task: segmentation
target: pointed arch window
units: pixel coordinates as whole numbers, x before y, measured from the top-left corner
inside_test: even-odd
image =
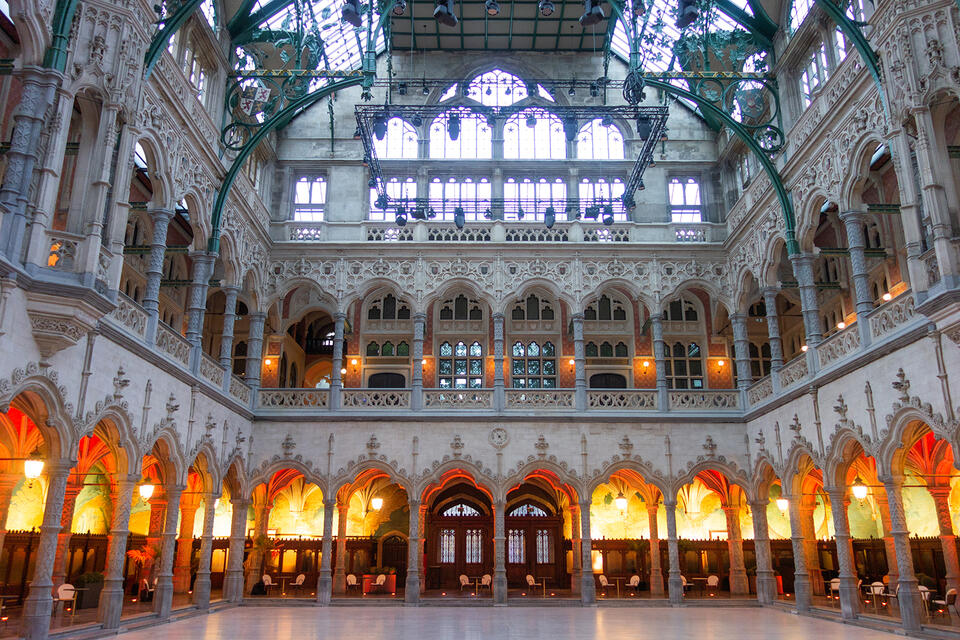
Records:
[[[581,127],[578,133],[577,142],[577,159],[608,160],[621,160],[625,158],[623,135],[617,127],[611,121],[604,124],[605,120],[597,118],[592,120]]]
[[[566,159],[566,140],[563,124],[559,117],[544,109],[530,107],[508,118],[504,126],[504,159]]]
[[[451,159],[492,159],[492,128],[482,116],[466,109],[455,109],[444,113],[435,118],[430,126],[429,138],[430,158]]]
[[[411,124],[399,117],[395,117],[388,120],[386,134],[382,140],[373,138],[374,147],[378,158],[382,160],[397,159],[416,159],[418,155],[418,134],[416,128]]]
[[[440,515],[444,517],[461,517],[466,516],[471,517],[476,516],[480,516],[481,514],[476,508],[468,504],[461,502],[446,508]]]
[[[530,503],[526,503],[515,507],[509,512],[508,516],[517,517],[548,517],[549,514],[539,506]]]
[[[528,97],[528,92],[526,84],[521,78],[499,69],[494,69],[476,77],[468,84],[466,97],[477,101],[486,106],[504,107],[512,105]]]

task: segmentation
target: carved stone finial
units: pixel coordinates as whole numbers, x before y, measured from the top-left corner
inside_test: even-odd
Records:
[[[762,430],[758,430],[758,435],[754,440],[759,446],[761,450],[765,449],[765,436]]]
[[[892,387],[900,393],[900,397],[899,400],[901,404],[905,404],[909,402],[910,398],[909,390],[910,388],[910,381],[906,378],[905,373],[902,368],[899,368],[896,375],[897,380],[891,383]]]
[[[209,413],[206,420],[205,427],[205,433],[203,436],[204,440],[212,441],[213,437],[213,432],[217,425],[212,414],[213,413]]]
[[[546,456],[549,444],[546,440],[544,435],[540,434],[534,446],[538,450],[538,454],[542,459]]]
[[[368,449],[368,454],[371,458],[375,456],[377,451],[381,447],[380,443],[375,435],[371,435],[371,436],[366,445],[367,451]]]
[[[166,404],[167,417],[172,420],[175,413],[179,410],[180,406],[175,397],[173,393],[171,393]]]
[[[707,435],[703,448],[707,453],[707,457],[714,458],[717,447],[717,444],[713,441],[712,435]]]
[[[838,394],[837,403],[832,409],[840,416],[841,422],[847,422],[848,407],[846,404],[842,394]]]
[[[795,433],[795,437],[799,437],[802,426],[798,419],[798,415],[795,414],[792,422],[788,426],[789,429]]]
[[[633,443],[632,443],[627,435],[624,435],[618,446],[625,456],[630,456],[634,447]]]
[[[456,434],[450,444],[454,458],[459,458],[462,454],[462,449],[464,448],[464,444],[460,435]]]
[[[284,457],[290,457],[292,453],[296,446],[296,442],[290,433],[288,433],[282,442],[281,446],[284,452]]]
[[[116,375],[113,379],[114,392],[113,397],[114,401],[119,401],[122,396],[123,389],[129,385],[130,381],[125,375],[125,371],[122,365],[118,369]]]

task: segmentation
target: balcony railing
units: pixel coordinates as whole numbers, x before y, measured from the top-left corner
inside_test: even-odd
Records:
[[[571,410],[575,408],[575,392],[571,389],[506,389],[506,409],[566,410]]]
[[[854,324],[832,335],[821,343],[817,348],[820,366],[825,367],[845,357],[860,348],[860,328]]]
[[[411,391],[407,389],[342,389],[341,394],[341,406],[345,409],[409,409],[411,405]]]
[[[733,390],[675,390],[669,392],[670,410],[704,410],[709,411],[739,409],[739,391]]]
[[[442,390],[423,390],[423,409],[450,409],[454,410],[469,409],[494,409],[494,395],[491,389],[444,389]]]
[[[629,389],[612,389],[610,390],[591,390],[587,392],[587,406],[588,410],[611,411],[622,410],[626,411],[645,410],[657,410],[657,390]]]

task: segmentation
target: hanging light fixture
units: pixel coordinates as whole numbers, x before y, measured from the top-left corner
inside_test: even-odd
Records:
[[[858,473],[851,488],[852,495],[858,500],[861,501],[865,500],[868,494],[868,488]]]
[[[457,141],[459,137],[461,129],[461,122],[459,114],[455,113],[449,116],[447,128],[449,137],[451,141]]]
[[[628,504],[628,500],[624,495],[622,491],[620,491],[614,501],[617,508],[620,512],[626,511]]]
[[[498,15],[500,11],[500,7],[497,0],[486,0],[485,5],[487,15],[492,17]]]
[[[455,27],[458,23],[458,19],[454,13],[454,4],[453,0],[436,0],[433,16],[440,23],[446,26]]]
[[[602,219],[603,224],[607,226],[611,226],[614,222],[614,215],[613,208],[610,204],[606,204],[603,208],[603,212]]]
[[[540,0],[539,5],[539,11],[542,16],[547,17],[553,14],[555,10],[555,4],[550,0]]]
[[[382,508],[383,504],[383,498],[378,496],[371,499],[370,505],[373,510],[378,511]]]
[[[550,206],[546,208],[545,213],[544,219],[546,228],[552,229],[556,221],[556,212],[554,207]]]
[[[787,499],[783,497],[776,498],[776,504],[778,508],[782,513],[786,513],[789,507],[789,503]]]
[[[600,0],[585,0],[584,5],[584,14],[578,19],[581,26],[585,27],[594,25],[606,18],[602,8]]]
[[[149,478],[144,478],[138,488],[138,492],[141,498],[144,502],[148,501],[154,494],[155,486],[150,480]]]
[[[32,487],[32,482],[41,476],[44,466],[44,461],[40,453],[39,449],[35,449],[24,462],[24,475]]]
[[[397,16],[403,15],[405,11],[406,7],[406,0],[396,0],[393,8],[392,13]]]
[[[343,6],[341,14],[341,20],[350,24],[356,27],[361,27],[362,24],[360,0],[346,0]]]
[[[378,141],[382,141],[386,136],[387,133],[388,119],[386,114],[380,114],[374,118],[372,123],[374,135]]]
[[[696,0],[680,0],[678,10],[678,16],[676,22],[676,26],[679,30],[683,30],[689,26],[699,18],[699,8]]]
[[[463,207],[457,206],[454,211],[454,218],[455,226],[459,229],[463,229],[465,224],[465,213]]]

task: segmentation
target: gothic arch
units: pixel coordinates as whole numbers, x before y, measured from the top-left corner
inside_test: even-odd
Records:
[[[97,433],[102,441],[107,443],[117,462],[117,468],[119,473],[135,474],[139,473],[143,455],[133,429],[132,419],[124,403],[118,404],[111,404],[98,409],[94,415],[89,414],[86,421],[87,427],[81,436],[87,436]]]
[[[833,436],[822,466],[825,484],[831,486],[846,486],[846,472],[853,460],[852,449],[859,447],[865,456],[872,456],[871,442],[850,428],[844,428],[837,431]]]
[[[181,485],[185,483],[188,469],[184,456],[183,446],[180,441],[179,430],[174,422],[170,422],[157,430],[148,438],[142,450],[148,454],[152,452],[157,444],[162,443],[162,447],[166,449],[167,457],[166,462],[168,466],[163,472],[174,476],[172,477],[163,476],[164,483]]]
[[[737,485],[744,493],[745,497],[748,501],[753,499],[752,487],[749,478],[745,472],[740,469],[734,461],[719,458],[704,460],[690,466],[687,471],[675,478],[670,486],[671,496],[675,498],[682,487],[693,482],[699,473],[706,471],[717,471],[723,474],[730,484]]]
[[[200,443],[193,453],[193,458],[188,468],[193,468],[199,472],[202,470],[201,476],[204,476],[204,490],[218,494],[222,491],[223,475],[218,463],[218,457],[212,445],[209,441],[204,440]],[[201,459],[203,461],[202,465],[198,463]]]
[[[305,481],[317,485],[326,499],[328,495],[328,488],[337,484],[333,481],[328,485],[326,478],[315,470],[311,465],[296,458],[287,458],[275,455],[272,459],[263,462],[248,480],[245,487],[250,491],[262,484],[268,484],[275,473],[288,469],[296,471],[303,475]]]
[[[622,278],[610,278],[602,282],[592,289],[584,293],[581,304],[581,310],[600,298],[605,293],[612,290],[618,292],[632,302],[636,301],[644,308],[649,311],[656,307],[656,302],[635,282]]]
[[[34,363],[29,363],[26,368],[14,370],[11,380],[0,380],[0,411],[5,413],[13,403],[28,416],[39,429],[48,448],[48,455],[52,460],[70,456],[79,442],[80,436],[75,430],[72,405],[63,399],[67,389],[58,385],[56,372],[48,368],[42,368]]]
[[[428,504],[432,496],[454,481],[461,479],[468,481],[475,487],[489,496],[492,502],[505,500],[505,492],[495,479],[481,469],[479,465],[470,460],[457,460],[445,461],[419,480],[416,493],[411,495],[416,495],[422,504]]]
[[[525,463],[518,464],[515,471],[504,478],[500,484],[504,500],[511,489],[523,483],[532,476],[545,479],[556,489],[567,493],[571,504],[575,504],[590,497],[585,493],[583,484],[579,477],[563,464],[557,463],[553,458],[529,460]]]
[[[655,486],[663,496],[668,494],[670,484],[661,474],[653,469],[649,464],[642,460],[630,459],[621,459],[608,461],[599,469],[594,470],[593,476],[585,485],[585,497],[590,498],[598,487],[607,482],[617,471],[631,471],[641,476],[646,484]]]
[[[485,291],[474,282],[466,278],[457,277],[442,281],[423,298],[423,310],[428,309],[431,303],[441,303],[446,299],[461,294],[465,295],[469,298],[477,300],[486,304],[491,314],[498,308],[496,300],[489,292]]]
[[[373,470],[385,473],[393,483],[397,484],[406,491],[408,496],[413,495],[414,483],[404,475],[403,470],[398,470],[394,467],[395,462],[387,462],[383,460],[371,459],[359,459],[349,464],[346,468],[338,469],[337,474],[329,481],[329,487],[334,494],[338,493],[345,487],[355,482],[357,477],[364,472]]]
[[[150,179],[153,196],[147,208],[155,208],[172,209],[176,203],[172,196],[173,190],[170,178],[170,172],[166,159],[167,155],[159,151],[166,146],[162,141],[162,136],[150,128],[141,131],[138,137],[133,141],[134,149],[138,143],[147,155],[148,169],[150,173]]]
[[[947,426],[940,415],[934,414],[929,406],[921,407],[907,405],[899,408],[886,418],[888,427],[876,448],[875,456],[879,474],[890,474],[903,468],[903,458],[917,438],[928,428],[937,439],[945,439],[953,448],[957,443],[957,431]]]
[[[815,187],[805,195],[803,201],[798,208],[799,214],[798,218],[797,239],[802,253],[811,253],[815,248],[814,237],[819,223],[820,211],[825,201],[835,201],[837,196],[832,196],[820,187]]]
[[[876,146],[884,142],[877,132],[869,130],[864,132],[852,147],[850,156],[849,166],[844,168],[845,177],[841,185],[840,206],[842,210],[847,207],[852,207],[858,210],[865,210],[865,204],[860,199],[860,195],[855,196],[858,202],[854,202],[855,194],[864,180],[866,175],[870,173],[870,159]]]
[[[556,300],[558,304],[564,304],[571,313],[579,306],[569,291],[561,290],[556,283],[544,278],[537,277],[522,281],[516,288],[504,293],[498,306],[493,312],[498,311],[509,317],[510,309],[516,302],[525,298],[532,294],[538,297]],[[557,319],[561,317],[558,312]]]

